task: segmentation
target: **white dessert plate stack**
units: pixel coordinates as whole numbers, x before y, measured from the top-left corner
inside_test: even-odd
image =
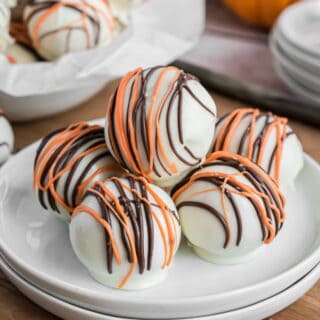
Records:
[[[138,291],[123,291],[105,287],[90,278],[86,270],[78,261],[71,248],[68,236],[68,226],[41,208],[32,190],[33,163],[38,142],[21,151],[10,159],[0,170],[0,267],[16,286],[33,301],[53,313],[65,319],[96,319],[100,320],[133,319],[147,319],[248,320],[258,320],[269,316],[288,306],[308,291],[320,279],[320,199],[318,194],[320,187],[320,166],[305,154],[305,165],[296,182],[295,189],[287,192],[287,220],[277,239],[271,244],[265,247],[248,263],[230,266],[216,265],[204,261],[195,256],[184,242],[180,248],[168,277],[160,284],[150,289]]]
[[[298,95],[320,103],[320,42],[319,38],[320,30],[320,2],[316,0],[303,1],[291,6],[282,13],[277,22],[271,34],[270,43],[275,69],[278,75],[291,90]]]

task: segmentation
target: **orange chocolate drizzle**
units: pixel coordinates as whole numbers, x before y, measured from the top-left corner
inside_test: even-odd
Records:
[[[6,55],[7,61],[11,64],[16,64],[17,62],[16,58],[14,56],[6,54],[8,55]]]
[[[227,248],[231,241],[231,234],[228,217],[231,213],[226,211],[226,202],[228,200],[236,217],[237,225],[236,245],[239,246],[241,242],[243,227],[241,217],[241,211],[236,202],[234,195],[242,196],[248,199],[255,210],[261,229],[263,243],[270,243],[275,237],[281,228],[285,218],[285,210],[284,212],[285,201],[275,181],[260,167],[247,158],[224,151],[218,151],[209,155],[204,164],[190,173],[185,179],[172,190],[172,197],[176,204],[178,210],[184,207],[195,207],[206,211],[210,213],[218,220],[225,232],[225,237],[224,248]],[[201,182],[205,182],[204,187],[209,183],[212,187],[206,187],[201,191],[190,196],[192,198],[199,194],[214,192],[221,192],[221,201],[223,212],[219,212],[215,207],[203,202],[193,200],[179,201],[179,196],[192,185]],[[204,169],[220,166],[236,169],[236,173],[229,174],[220,169],[210,170],[207,171]],[[248,179],[248,183],[245,183],[236,178],[240,175]]]
[[[270,113],[263,112],[258,109],[248,108],[239,109],[239,108],[219,119],[216,126],[217,130],[216,132],[215,141],[212,152],[219,151],[232,151],[229,149],[232,140],[237,133],[237,129],[241,125],[243,120],[250,116],[250,123],[246,130],[242,134],[237,152],[239,154],[245,156],[257,164],[262,165],[262,162],[265,155],[266,146],[272,132],[275,131],[276,135],[276,145],[271,154],[266,170],[270,175],[273,167],[274,167],[274,172],[273,176],[277,183],[279,183],[282,152],[285,139],[294,134],[292,131],[288,129],[287,124],[288,120],[285,118],[279,117]],[[256,125],[258,120],[263,119],[264,123],[260,132],[256,133]]]
[[[171,263],[178,243],[175,224],[180,222],[175,210],[168,208],[166,204],[143,177],[138,177],[130,174],[125,178],[110,178],[103,182],[98,182],[85,193],[84,200],[88,197],[94,197],[100,207],[98,212],[82,203],[73,211],[72,220],[77,214],[84,213],[88,214],[93,218],[100,223],[105,230],[106,242],[106,255],[108,274],[113,272],[112,266],[114,258],[118,266],[122,263],[119,252],[119,248],[114,236],[114,218],[120,227],[121,236],[121,240],[126,251],[127,260],[130,264],[129,271],[119,284],[119,288],[122,288],[129,280],[137,265],[138,265],[140,275],[146,270],[151,270],[152,266],[152,260],[155,243],[155,236],[154,231],[157,227],[161,235],[165,253],[162,268],[168,267]],[[117,194],[111,190],[110,185],[116,186]],[[145,248],[145,237],[148,237],[147,248]],[[164,223],[159,219],[163,217]],[[146,224],[147,230],[144,229]]]
[[[95,125],[91,126],[81,122],[53,132],[43,139],[37,150],[34,167],[34,181],[33,186],[38,192],[38,197],[41,205],[46,209],[48,209],[45,199],[45,197],[50,208],[60,214],[58,204],[68,212],[72,212],[74,208],[80,201],[85,191],[89,185],[93,183],[98,175],[104,172],[112,171],[121,173],[122,169],[116,165],[108,165],[102,166],[89,176],[88,173],[93,166],[102,159],[111,156],[106,146],[104,138],[104,130],[101,126]],[[87,157],[91,160],[83,169],[72,188],[72,183],[81,161]],[[57,190],[58,182],[63,176],[65,179],[63,190],[60,194]],[[78,152],[79,148],[84,148],[82,152]],[[93,157],[92,153],[95,153]]]
[[[101,31],[100,20],[101,18],[107,21],[110,32],[113,33],[115,26],[114,19],[112,15],[110,7],[107,1],[100,0],[106,7],[107,10],[103,10],[85,1],[78,1],[62,0],[58,1],[54,0],[50,0],[41,2],[37,2],[37,0],[32,0],[28,6],[31,8],[30,14],[26,17],[25,22],[27,24],[34,17],[38,14],[40,14],[36,19],[32,32],[32,38],[35,47],[39,47],[40,41],[49,36],[57,34],[61,32],[67,32],[66,43],[66,54],[70,49],[70,41],[73,31],[81,30],[85,33],[87,42],[86,47],[88,49],[98,45]],[[40,34],[41,28],[49,17],[62,7],[64,7],[79,13],[79,17],[64,26]],[[91,41],[88,25],[91,24],[94,34]]]
[[[30,50],[32,47],[32,43],[30,38],[29,37],[27,28],[25,24],[20,22],[13,22],[13,20],[10,24],[10,35],[19,43],[25,46]]]
[[[150,176],[153,172],[158,178],[162,177],[159,167],[170,176],[178,171],[175,160],[170,158],[164,146],[164,139],[168,140],[171,149],[178,160],[191,167],[199,164],[202,159],[194,155],[192,151],[185,145],[182,127],[183,94],[189,94],[198,106],[203,109],[214,119],[215,115],[192,91],[188,85],[188,80],[197,80],[194,76],[185,73],[181,70],[172,66],[164,67],[159,66],[144,70],[140,67],[123,77],[116,91],[110,99],[107,108],[107,132],[111,145],[112,153],[123,166],[129,168],[132,172],[143,176],[152,182]],[[147,86],[151,77],[159,71],[152,94],[150,106],[146,105],[147,95]],[[173,112],[177,112],[177,124],[179,139],[178,147],[173,138],[172,117],[174,117]],[[175,72],[168,86],[163,90],[168,72]],[[159,123],[163,118],[166,123],[166,131],[161,133]],[[181,145],[185,153],[178,150]],[[177,110],[174,110],[174,103],[177,103]],[[147,164],[142,163],[146,159]]]

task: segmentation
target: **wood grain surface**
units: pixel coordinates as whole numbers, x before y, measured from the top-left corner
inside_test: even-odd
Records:
[[[47,119],[24,123],[14,125],[16,140],[16,148],[22,148],[33,142],[54,129],[62,127],[72,122],[83,120],[89,120],[105,116],[106,101],[117,84],[113,82],[93,98],[89,101],[74,109],[66,113],[51,117]],[[5,277],[0,270],[0,320],[21,320],[30,319],[34,320],[59,319],[34,304],[20,293]],[[316,320],[320,319],[320,282],[301,299],[283,311],[269,318],[271,320]],[[305,151],[320,163],[320,146],[319,142],[320,136],[320,130],[295,121],[290,121],[290,124],[302,141]],[[218,107],[218,114],[222,115],[242,105],[241,103],[212,93]]]

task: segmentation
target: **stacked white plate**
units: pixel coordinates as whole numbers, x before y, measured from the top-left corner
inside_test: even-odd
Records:
[[[269,316],[288,306],[308,291],[320,279],[320,169],[318,164],[306,155],[304,168],[296,182],[295,189],[287,193],[287,220],[276,241],[266,247],[249,263],[230,266],[216,265],[208,263],[196,257],[184,242],[180,248],[171,271],[165,281],[153,288],[140,291],[122,291],[105,287],[91,279],[83,266],[79,263],[70,246],[67,225],[46,212],[39,206],[32,189],[33,162],[38,142],[19,152],[0,169],[0,267],[16,286],[33,301],[53,313],[65,319],[97,319],[101,320],[132,319],[146,319],[247,320],[258,320]]]
[[[273,57],[275,69],[279,76],[290,89],[298,95],[305,97],[318,103],[320,108],[320,1],[316,0],[303,1],[291,6],[282,13],[277,22],[271,34],[270,45]]]

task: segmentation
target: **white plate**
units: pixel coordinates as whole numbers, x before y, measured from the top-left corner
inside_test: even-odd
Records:
[[[273,65],[276,72],[280,79],[287,85],[290,90],[298,95],[306,98],[315,102],[319,104],[319,109],[320,107],[320,93],[318,93],[307,87],[296,78],[295,75],[291,74],[289,70],[287,70],[278,62],[274,60],[274,61]]]
[[[276,24],[272,31],[270,36],[285,53],[289,57],[297,64],[309,71],[314,73],[320,76],[320,59],[313,56],[301,50],[288,41],[284,36],[278,24]]]
[[[320,276],[320,265],[318,264],[314,269],[296,283],[289,288],[270,298],[253,305],[230,312],[204,317],[192,318],[196,320],[259,320],[268,317],[277,312],[283,309],[304,295],[318,280]],[[50,312],[66,320],[130,320],[127,318],[121,318],[90,311],[65,302],[52,296],[37,288],[21,277],[0,257],[0,267],[6,275],[18,289],[34,302]]]
[[[287,8],[279,18],[278,22],[279,26],[283,33],[286,38],[293,44],[297,47],[311,55],[320,59],[320,40],[319,36],[320,24],[320,2],[313,0],[311,1],[301,1]]]
[[[287,55],[286,51],[283,50],[274,38],[271,38],[270,43],[270,48],[274,59],[290,74],[296,79],[300,82],[304,84],[305,87],[309,88],[320,95],[320,79],[319,75],[317,75],[298,64]]]
[[[158,286],[144,291],[132,292],[106,288],[90,278],[86,270],[78,261],[72,251],[68,237],[67,226],[41,208],[32,192],[32,167],[37,144],[33,144],[16,155],[0,169],[0,246],[1,252],[16,271],[22,276],[38,287],[57,297],[89,309],[119,316],[146,318],[173,318],[199,316],[227,311],[246,306],[271,296],[287,288],[314,267],[320,259],[320,200],[318,194],[320,187],[320,172],[319,165],[309,157],[305,156],[305,167],[297,180],[296,191],[288,194],[287,208],[288,218],[278,238],[257,255],[255,260],[243,265],[229,266],[214,265],[201,260],[194,255],[184,243],[176,256],[174,265],[167,279]]]
[[[70,319],[85,320],[122,320],[121,318],[117,318],[110,316],[92,312],[75,306],[58,299],[33,286],[30,282],[21,277],[0,257],[0,268],[13,284],[26,296],[35,303],[42,307],[44,309],[66,320]]]

